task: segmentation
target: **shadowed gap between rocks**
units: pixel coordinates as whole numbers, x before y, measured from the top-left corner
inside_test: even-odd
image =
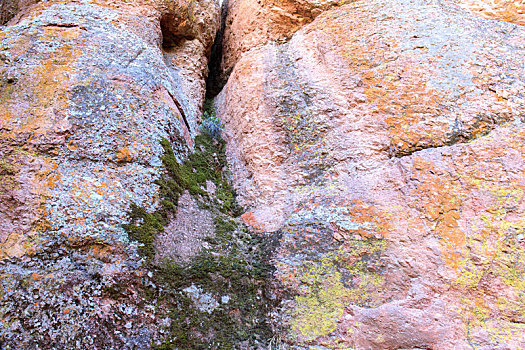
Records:
[[[206,82],[206,98],[211,99],[218,95],[227,82],[227,76],[224,76],[221,72],[221,65],[223,54],[223,40],[226,27],[226,20],[228,13],[228,8],[229,0],[224,0],[221,7],[221,23],[219,31],[218,31],[212,48],[211,55],[208,66],[209,70],[208,78]]]
[[[274,336],[268,319],[272,306],[278,300],[270,294],[268,285],[273,271],[269,261],[279,241],[278,235],[267,236],[249,231],[238,218],[243,211],[236,202],[234,191],[230,183],[225,153],[225,141],[213,130],[222,128],[215,114],[211,101],[225,83],[218,76],[222,48],[221,44],[227,7],[223,4],[221,29],[216,37],[213,52],[209,62],[210,72],[206,94],[208,98],[202,118],[200,133],[196,138],[193,153],[181,164],[167,139],[161,142],[165,151],[162,160],[166,173],[156,181],[160,187],[161,201],[159,210],[150,214],[143,208],[134,205],[130,210],[131,224],[124,226],[131,239],[139,242],[141,255],[147,259],[155,286],[147,292],[157,301],[160,312],[170,319],[163,330],[165,337],[155,345],[154,349],[190,348],[197,349],[236,348],[265,349]],[[176,225],[184,215],[194,215],[205,212],[211,217],[212,231],[201,237],[202,248],[184,259],[177,258],[177,251],[171,252],[160,251],[172,247],[164,246],[167,241],[186,242],[191,233]],[[192,38],[171,32],[165,18],[161,20],[163,54],[174,53]],[[191,213],[180,210],[184,203],[178,200],[188,196],[199,209]],[[189,125],[182,107],[175,97],[169,93],[189,130]],[[204,218],[187,218],[195,225],[204,225]]]

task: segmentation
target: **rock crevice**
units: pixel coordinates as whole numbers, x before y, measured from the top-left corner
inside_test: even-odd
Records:
[[[5,0],[0,7],[0,341],[1,349],[379,349],[524,349],[525,295],[525,148],[525,34],[522,3],[502,0],[228,0],[220,7],[216,0]]]

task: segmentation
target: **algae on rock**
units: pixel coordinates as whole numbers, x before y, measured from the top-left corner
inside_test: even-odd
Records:
[[[235,195],[228,178],[224,140],[203,127],[204,132],[195,138],[195,151],[189,155],[186,161],[179,163],[168,140],[161,140],[165,153],[162,159],[166,174],[156,182],[160,189],[161,198],[158,210],[149,214],[145,209],[135,205],[130,210],[131,223],[124,226],[130,237],[141,244],[140,251],[147,259],[153,274],[154,287],[150,288],[151,298],[157,300],[157,311],[169,320],[164,327],[165,339],[157,345],[157,349],[233,349],[245,344],[253,347],[265,344],[273,335],[266,321],[268,311],[271,306],[266,285],[272,270],[267,260],[270,245],[267,238],[247,230],[238,218],[242,211],[235,200]],[[206,243],[198,254],[188,261],[167,258],[155,262],[155,251],[163,247],[155,247],[155,237],[163,232],[177,211],[179,198],[187,190],[202,208],[213,214],[214,232],[210,232],[205,239]],[[207,297],[206,306],[199,305],[199,298],[193,298],[190,290]],[[206,189],[210,181],[215,185],[214,192]],[[205,118],[213,118],[213,113],[208,113]]]

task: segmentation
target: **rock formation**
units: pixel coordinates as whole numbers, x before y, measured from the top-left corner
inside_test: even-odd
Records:
[[[284,344],[301,348],[348,349],[524,349],[525,289],[522,281],[525,273],[524,179],[525,53],[525,28],[519,25],[525,8],[518,2],[483,2],[490,11],[481,10],[470,1],[429,1],[377,0],[327,4],[313,22],[295,20],[301,11],[276,6],[272,1],[232,1],[224,47],[224,67],[235,66],[226,86],[216,100],[228,146],[227,152],[240,202],[248,210],[242,217],[253,229],[281,236],[280,245],[274,256],[274,294],[282,300],[273,324]],[[254,7],[271,10],[287,21],[274,26],[273,16]],[[275,28],[292,28],[287,33]],[[312,8],[304,3],[304,12]],[[252,35],[243,35],[250,27]]]
[[[489,0],[225,0],[221,9],[216,0],[5,0],[0,6],[0,349],[386,349],[482,350],[525,349],[525,30],[523,1]],[[212,105],[204,96],[213,96],[228,79]],[[214,70],[207,89],[208,67]]]
[[[153,212],[159,205],[159,187],[156,183],[162,172],[163,139],[169,140],[180,162],[189,152],[199,131],[199,120],[204,100],[208,58],[219,20],[219,5],[214,1],[169,1],[159,0],[113,1],[2,1],[2,25],[0,35],[0,308],[0,348],[6,349],[43,348],[141,349],[150,346],[159,335],[161,321],[156,318],[154,300],[144,299],[148,274],[122,226],[130,222],[128,213],[132,204]]]
[[[242,0],[227,0],[227,12],[223,42],[224,47],[221,65],[221,73],[228,75],[243,53],[253,48],[272,40],[285,40],[301,27],[310,22],[323,11],[333,6],[345,2],[338,0],[282,0],[262,1],[252,0],[248,1]]]

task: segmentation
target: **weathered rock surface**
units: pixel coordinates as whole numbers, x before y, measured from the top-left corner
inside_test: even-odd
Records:
[[[4,0],[0,6],[0,26],[5,24],[16,16],[21,15],[30,8],[31,5],[35,4],[41,0]]]
[[[355,349],[524,349],[525,294],[524,223],[525,205],[525,127],[525,27],[520,26],[521,7],[518,2],[494,12],[495,21],[475,15],[458,5],[472,9],[472,2],[387,0],[359,1],[327,10],[295,33],[288,43],[269,42],[277,36],[265,29],[270,21],[251,15],[253,6],[271,8],[273,1],[244,1],[230,2],[230,31],[225,63],[238,60],[226,86],[216,101],[228,146],[227,152],[240,202],[251,210],[242,216],[255,230],[282,234],[280,247],[274,257],[274,295],[283,302],[274,312],[274,326],[284,343],[301,348]],[[256,40],[242,35],[252,19]],[[291,18],[295,10],[283,14],[283,18]],[[485,2],[497,10],[498,2]]]
[[[255,47],[266,44],[269,40],[284,40],[288,38],[305,24],[309,23],[318,15],[328,8],[343,4],[349,1],[333,0],[275,0],[270,1],[244,0],[227,0],[228,11],[223,41],[223,55],[221,65],[222,74],[228,75],[231,71],[243,53]]]
[[[121,238],[123,231],[120,225],[126,221],[125,214],[130,202],[154,206],[155,187],[152,181],[156,178],[162,152],[159,140],[168,137],[182,152],[192,146],[192,138],[198,131],[198,120],[205,93],[206,58],[217,24],[218,11],[214,3],[204,2],[201,9],[182,3],[138,4],[114,3],[109,7],[103,4],[47,2],[34,8],[30,14],[2,31],[2,76],[1,117],[2,155],[7,161],[4,171],[10,173],[3,195],[8,197],[2,203],[10,208],[2,211],[2,242],[12,235],[28,237],[36,231],[95,236],[99,235],[114,239]]]
[[[54,348],[144,349],[159,337],[160,323],[155,314],[155,305],[142,294],[149,282],[134,244],[130,244],[122,225],[129,222],[128,212],[132,202],[151,211],[158,207],[159,188],[155,182],[162,172],[161,156],[164,152],[159,140],[169,139],[180,161],[192,149],[204,100],[208,57],[219,22],[219,5],[214,1],[175,1],[153,0],[121,1],[12,1],[2,2],[1,19],[9,25],[0,28],[0,263],[0,345],[1,349]]]
[[[0,8],[0,349],[268,349],[525,349],[525,66],[524,2],[500,0],[379,0],[357,1],[319,0],[226,0],[222,62],[215,85],[231,73],[229,81],[215,103],[224,125],[225,147],[213,110],[208,109],[201,125],[208,61],[220,14],[215,0],[5,0]],[[252,232],[240,223],[240,210],[230,184],[230,170],[240,203],[249,210],[241,216]]]
[[[484,0],[457,0],[457,3],[462,7],[470,10],[475,13],[480,15],[485,18],[490,19],[497,19],[522,25],[525,25],[525,1],[521,0],[494,0],[490,1]]]
[[[159,247],[156,258],[158,263],[171,259],[189,261],[200,253],[203,246],[207,246],[206,239],[209,235],[209,233],[214,231],[214,226],[213,215],[208,211],[200,208],[196,200],[186,191],[179,199],[177,212],[175,217],[170,221],[169,225],[162,234],[156,237],[155,246]]]

